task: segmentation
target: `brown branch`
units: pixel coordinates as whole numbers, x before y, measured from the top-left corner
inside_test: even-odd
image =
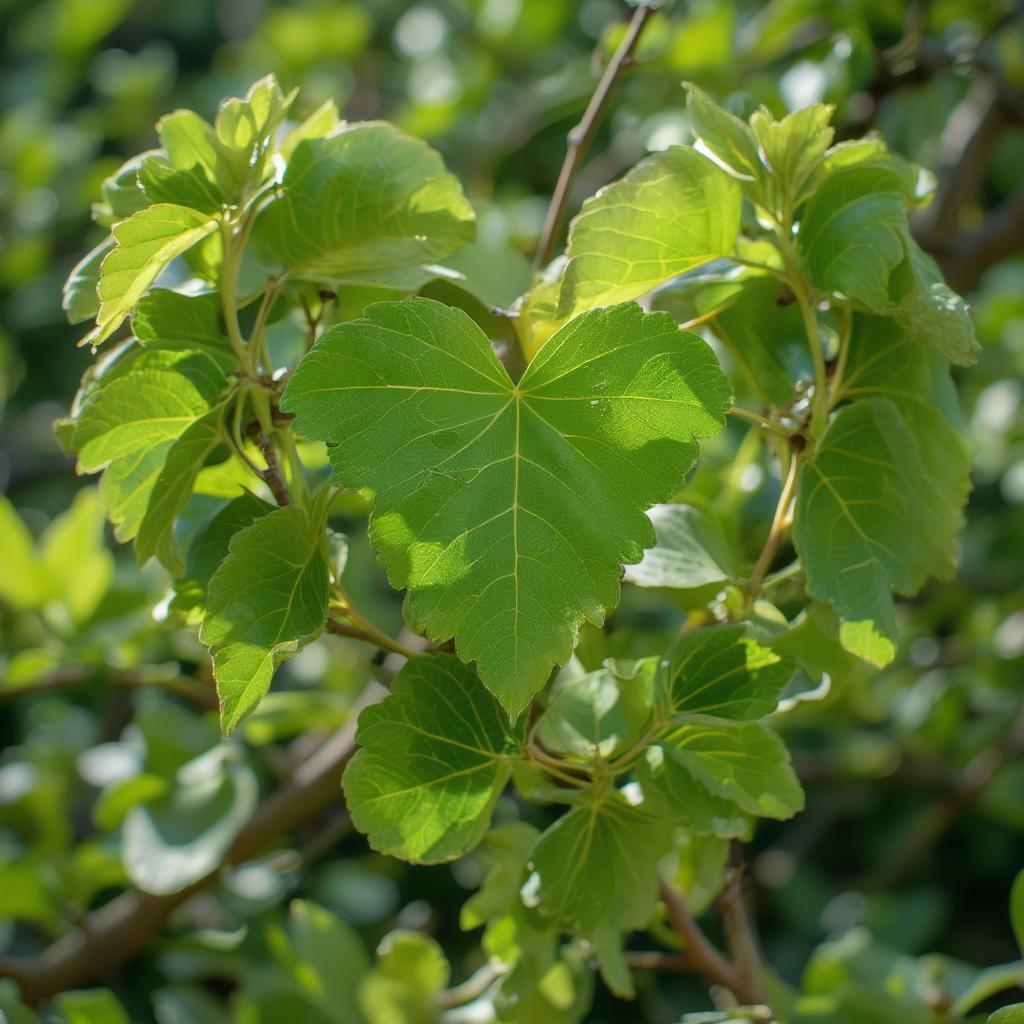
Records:
[[[266,464],[266,469],[260,472],[261,477],[267,485],[278,505],[282,507],[290,505],[290,495],[277,461],[276,452],[272,441],[262,433],[259,422],[252,422],[247,428],[247,432],[259,450]]]
[[[166,690],[206,709],[218,708],[217,696],[213,687],[186,676],[165,678],[157,676],[152,677],[124,671],[105,678],[115,687],[128,690],[155,687]],[[0,682],[0,702],[41,693],[77,687],[97,677],[97,669],[82,667],[66,667],[24,685],[16,685]]]
[[[730,864],[726,876],[726,883],[717,903],[732,960],[736,971],[744,986],[757,997],[755,1002],[767,1003],[767,995],[762,981],[763,965],[759,942],[747,907],[744,889],[745,869],[741,844],[734,839],[730,847]]]
[[[987,215],[977,231],[959,237],[947,257],[940,259],[940,264],[950,286],[961,293],[971,290],[990,267],[1024,248],[1024,189]]]
[[[653,11],[651,6],[642,3],[635,11],[620,45],[605,69],[579,123],[569,132],[567,150],[545,219],[538,245],[535,267],[544,266],[551,258],[556,246],[573,182],[583,159],[592,141],[615,86],[623,70],[628,64],[645,26]]]
[[[730,990],[740,1003],[748,1005],[763,1003],[760,989],[751,987],[736,969],[708,939],[692,916],[681,893],[670,884],[662,882],[660,888],[661,898],[665,905],[669,921],[683,942],[688,959],[693,965],[693,969],[704,975],[712,981]]]
[[[950,254],[958,233],[961,209],[976,197],[991,155],[1011,121],[997,83],[989,77],[982,77],[974,82],[963,101],[953,111],[940,138],[936,193],[932,202],[915,219],[915,235],[919,243],[941,262]]]
[[[211,885],[219,875],[219,868],[182,891],[159,897],[136,890],[127,891],[88,915],[80,926],[32,958],[0,958],[0,976],[13,978],[19,985],[25,1001],[33,1005],[62,991],[81,986],[135,955],[148,939],[158,932],[171,913],[196,893]],[[296,769],[292,777],[260,804],[229,850],[221,867],[249,860],[280,837],[287,834],[335,800],[341,800],[339,784],[342,771],[354,752],[356,720],[361,709],[380,700],[387,691],[379,683],[371,683],[353,706],[348,724],[330,737]]]

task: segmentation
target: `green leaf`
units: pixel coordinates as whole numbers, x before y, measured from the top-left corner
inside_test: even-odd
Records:
[[[111,227],[119,221],[123,220],[144,209],[149,205],[138,179],[138,171],[141,164],[152,152],[145,152],[126,161],[115,173],[104,180],[101,186],[102,201],[93,205],[93,218],[104,227]]]
[[[710,324],[713,333],[725,344],[740,370],[746,374],[758,394],[763,394],[766,404],[785,405],[793,396],[797,378],[810,375],[810,368],[807,364],[807,339],[797,303],[779,304],[784,290],[773,276],[749,276],[742,283],[742,290],[735,300],[717,313]]]
[[[529,853],[539,838],[539,832],[531,824],[516,821],[502,824],[490,830],[479,845],[478,852],[488,869],[485,879],[476,893],[463,904],[460,916],[460,925],[463,930],[473,929],[507,913],[521,904],[519,892],[525,877]]]
[[[210,647],[214,661],[214,673],[221,702],[221,724],[227,734],[257,705],[269,688],[276,667],[322,633],[326,619],[330,581],[322,521],[297,506],[288,506],[263,515],[231,538],[228,554],[210,581],[200,639]]]
[[[733,251],[739,227],[741,198],[738,182],[707,158],[690,148],[674,147],[641,160],[623,179],[606,187],[585,202],[580,213],[571,223],[567,251],[569,262],[565,272],[559,302],[559,316],[563,318],[596,306],[606,306],[643,295],[672,278]]]
[[[537,725],[537,735],[544,747],[553,752],[589,761],[611,758],[637,740],[650,719],[653,705],[653,682],[658,664],[657,658],[648,658],[634,663],[608,660],[601,669],[580,676],[563,669],[551,688],[548,705]]]
[[[904,258],[904,240],[907,220],[905,198],[899,178],[885,168],[856,166],[835,173],[820,186],[805,207],[797,239],[798,254],[811,280],[817,287],[844,295],[876,311],[882,312],[889,303],[889,275]]]
[[[4,1024],[39,1024],[39,1017],[20,1000],[18,984],[11,979],[0,979],[0,1014],[4,1015]]]
[[[515,715],[546,680],[552,666],[568,659],[583,620],[599,624],[618,599],[622,563],[638,561],[654,537],[643,509],[676,493],[696,454],[695,438],[717,433],[729,404],[729,386],[708,346],[695,335],[680,332],[670,317],[627,304],[582,315],[558,331],[514,386],[485,336],[466,314],[426,299],[369,306],[364,318],[328,330],[291,378],[282,403],[301,435],[334,443],[331,461],[344,484],[375,490],[371,539],[394,587],[409,589],[406,608],[411,624],[439,642],[454,636],[460,657],[476,661],[482,680]]]
[[[70,273],[62,291],[62,306],[70,323],[75,324],[94,318],[99,311],[100,303],[98,287],[102,262],[114,246],[113,237],[107,237],[102,241],[77,263]]]
[[[729,582],[736,574],[734,561],[726,541],[711,518],[695,507],[681,504],[659,504],[650,509],[648,515],[655,527],[656,544],[645,551],[642,562],[625,568],[625,580],[640,586],[688,589],[711,584]]]
[[[234,368],[236,361],[229,349],[221,327],[221,305],[218,293],[186,294],[160,288],[149,291],[137,304],[132,317],[133,334],[143,347],[172,349],[177,348],[190,348],[202,351],[224,368],[226,372]]]
[[[185,191],[201,204],[195,208],[215,211],[228,201],[232,190],[232,175],[224,153],[211,126],[192,110],[178,110],[161,118],[157,125],[166,158],[153,154],[164,164],[157,177],[153,172],[157,170],[152,157],[147,158],[140,167],[139,174],[140,183],[155,201],[162,190]],[[158,190],[156,194],[150,191],[154,185]]]
[[[851,338],[849,359],[842,395],[848,398],[883,397],[894,403],[915,441],[922,483],[927,489],[925,518],[945,556],[931,569],[937,575],[953,573],[957,535],[962,527],[964,506],[970,490],[970,453],[964,437],[964,425],[956,390],[944,359],[905,336],[898,325],[887,319],[857,316]]]
[[[756,137],[748,124],[715,103],[706,93],[693,83],[684,83],[687,93],[687,109],[694,132],[711,154],[738,176],[754,180],[760,177],[764,171]]]
[[[894,270],[890,282],[891,304],[882,310],[896,320],[911,339],[939,353],[952,362],[963,366],[975,362],[981,350],[966,302],[945,283],[935,261],[922,251],[907,231],[904,236],[905,258]]]
[[[205,593],[211,579],[228,554],[232,538],[259,518],[274,510],[273,506],[249,492],[245,492],[222,507],[196,536],[189,549],[185,570],[185,578]]]
[[[675,879],[676,885],[685,897],[688,908],[695,917],[699,917],[712,905],[724,886],[726,870],[729,861],[730,845],[723,837],[701,835],[684,830],[679,844],[679,864]]]
[[[1001,1008],[988,1017],[987,1024],[1024,1024],[1024,1003],[1017,1003]]]
[[[641,928],[649,921],[656,905],[658,885],[658,861],[673,848],[673,825],[648,813],[645,808],[632,806],[618,791],[608,790],[571,809],[543,833],[529,857],[535,875],[523,887],[523,899],[557,926],[585,935],[609,927],[622,930]]]
[[[9,499],[0,494],[0,534],[4,539],[4,556],[0,561],[0,599],[17,610],[33,610],[39,608],[47,595],[47,588],[43,587],[40,577],[35,541],[31,532]]]
[[[685,822],[696,833],[725,839],[736,838],[747,840],[752,836],[752,820],[733,801],[709,792],[675,754],[671,745],[654,744],[645,749],[638,770],[638,777],[646,799],[654,808],[660,808],[666,816],[673,816]]]
[[[112,992],[106,988],[65,992],[56,996],[54,1002],[68,1024],[129,1024],[129,1017]]]
[[[255,237],[270,257],[287,268],[294,278],[400,287],[407,283],[403,275],[443,259],[474,238],[474,214],[456,178],[447,172],[439,155],[424,143],[382,123],[353,124],[330,137],[300,141],[283,176],[281,195],[264,210],[256,224]],[[418,275],[412,288],[427,278]]]
[[[929,575],[948,575],[952,569],[947,498],[939,509],[931,506],[935,486],[929,482],[918,444],[891,398],[871,397],[842,408],[824,433],[817,451],[799,469],[793,538],[806,573],[808,594],[831,605],[841,617],[840,640],[846,649],[875,664],[886,665],[895,655],[897,632],[892,592],[911,596]]]
[[[1019,949],[1024,955],[1024,869],[1016,877],[1012,886],[1010,896],[1010,920]]]
[[[711,794],[733,802],[749,814],[783,820],[791,817],[803,808],[804,798],[783,743],[775,733],[756,722],[727,723],[710,719],[681,726],[662,742],[667,755],[688,771]]]
[[[96,346],[108,338],[131,312],[137,302],[171,261],[214,232],[218,226],[218,220],[186,207],[170,204],[157,204],[140,211],[115,226],[112,231],[115,245],[102,263],[98,288],[100,308],[95,327],[81,343]]]
[[[273,929],[267,937],[275,958],[289,974],[297,994],[325,1015],[326,1020],[340,1024],[359,1024],[362,1020],[358,995],[360,982],[367,975],[370,965],[366,950],[358,934],[343,918],[316,904],[305,900],[294,900],[290,903],[287,932]]]
[[[270,74],[252,84],[244,98],[231,98],[221,104],[214,124],[216,139],[224,154],[243,195],[247,186],[262,181],[267,172],[267,162],[272,150],[276,133],[282,123],[295,96],[295,90],[286,97],[282,92],[275,76]]]
[[[105,515],[99,496],[93,488],[85,488],[77,492],[69,509],[54,520],[40,538],[39,580],[49,580],[49,599],[57,600],[64,606],[72,622],[79,624],[88,620],[107,592],[114,574],[114,558],[106,547],[104,535]]]
[[[742,721],[760,718],[774,712],[781,694],[792,675],[792,667],[768,647],[763,646],[748,633],[747,627],[738,624],[694,629],[683,634],[670,650],[660,669],[659,680],[671,715],[709,715]]]
[[[173,534],[176,518],[183,510],[191,497],[196,478],[210,456],[223,442],[223,426],[228,407],[226,402],[212,409],[189,426],[168,451],[166,460],[156,480],[136,537],[136,554],[141,563],[154,555],[172,574],[177,575],[183,570],[183,564],[175,547]]]
[[[435,863],[459,857],[478,844],[488,827],[492,809],[508,779],[517,748],[500,707],[469,668],[450,655],[408,661],[394,681],[391,694],[378,705],[367,708],[360,716],[357,738],[361,748],[347,768],[342,781],[354,825],[369,836],[370,845],[380,852],[418,863]]]
[[[437,1017],[437,994],[445,988],[450,976],[450,967],[441,948],[436,941],[423,933],[397,929],[385,936],[377,950],[377,961],[360,986],[359,1003],[369,1024],[431,1024]]]
[[[786,196],[786,201],[779,211],[792,213],[795,208],[795,198],[822,159],[834,136],[830,121],[835,107],[825,104],[814,104],[788,114],[777,122],[764,107],[750,117],[750,127],[760,149],[763,161],[771,174],[769,187]]]
[[[228,748],[216,747],[178,769],[170,792],[149,802],[137,805],[128,812],[123,828],[123,859],[129,878],[143,891],[160,896],[180,891],[218,868],[233,841],[252,815],[258,801],[258,787],[254,774],[246,765],[233,762]]]

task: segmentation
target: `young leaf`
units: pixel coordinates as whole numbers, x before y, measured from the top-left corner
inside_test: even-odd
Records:
[[[280,197],[268,205],[256,223],[255,236],[269,258],[283,265],[295,278],[416,288],[433,275],[422,266],[435,263],[474,238],[474,215],[456,178],[445,170],[441,157],[424,143],[382,123],[353,124],[326,138],[304,140],[297,145],[283,177]]]
[[[212,359],[231,360],[226,369],[233,365],[220,324],[220,299],[217,293],[185,294],[158,287],[147,293],[136,306],[132,318],[132,326],[136,339],[145,347],[195,346],[209,353]]]
[[[434,863],[454,859],[477,845],[489,826],[492,808],[509,778],[517,748],[500,707],[469,668],[450,655],[411,660],[396,677],[390,695],[378,705],[367,708],[360,717],[357,740],[361,747],[344,773],[343,786],[355,827],[366,833],[374,850],[417,863]]]
[[[130,313],[137,302],[171,261],[214,232],[219,222],[210,216],[183,206],[168,204],[157,204],[140,211],[113,227],[114,249],[103,259],[98,288],[100,308],[95,327],[81,343],[97,346],[110,336]]]
[[[907,596],[916,592],[928,575],[948,575],[952,568],[948,505],[934,507],[930,501],[934,488],[928,480],[918,444],[890,398],[866,398],[840,410],[824,434],[815,455],[800,466],[793,538],[806,573],[808,594],[833,606],[841,618],[840,639],[847,650],[879,666],[892,661],[896,646],[896,626],[892,590]]]
[[[204,592],[217,569],[227,556],[231,539],[239,532],[252,524],[256,519],[273,511],[274,507],[251,493],[247,492],[229,502],[217,512],[197,535],[189,549],[185,570],[185,577]]]
[[[755,180],[761,176],[764,170],[755,136],[749,125],[714,102],[706,93],[693,83],[685,83],[687,94],[687,110],[695,134],[714,157],[739,177]]]
[[[663,744],[668,755],[688,771],[696,781],[714,795],[733,802],[749,814],[779,819],[790,818],[804,807],[803,793],[794,773],[785,746],[775,733],[755,722],[723,722],[710,719],[684,725],[667,737]]]
[[[590,761],[609,759],[638,739],[651,716],[653,704],[653,681],[659,663],[655,657],[635,662],[619,662],[609,659],[602,668],[581,676],[574,676],[566,671],[557,678],[551,688],[548,706],[537,723],[538,737],[547,750]]]
[[[666,815],[681,819],[697,834],[725,839],[736,838],[747,840],[752,836],[752,820],[735,802],[711,792],[697,780],[670,744],[655,744],[646,748],[638,768],[638,777],[646,801]]]
[[[439,641],[454,637],[461,657],[476,661],[481,677],[510,713],[517,714],[545,681],[553,664],[567,660],[583,619],[598,624],[618,599],[622,563],[638,561],[654,537],[643,509],[674,494],[696,455],[695,439],[720,430],[731,390],[708,346],[663,314],[644,314],[634,303],[588,312],[559,330],[514,386],[481,330],[462,312],[425,299],[371,305],[363,318],[331,329],[303,361],[286,389],[281,408],[296,414],[295,428],[307,437],[330,441],[333,467],[344,484],[375,490],[371,539],[395,587],[408,587],[407,610],[411,623]]]
[[[813,172],[830,145],[835,131],[829,125],[835,107],[824,104],[815,104],[792,112],[777,122],[763,107],[750,117],[750,126],[762,154],[762,158],[771,175],[771,185],[776,192],[787,197],[785,207],[791,214],[794,210],[793,203],[802,186]]]
[[[646,550],[641,563],[625,567],[625,580],[640,586],[688,589],[716,583],[725,583],[735,575],[735,566],[726,542],[710,518],[695,507],[678,504],[661,504],[649,509],[648,516],[655,527],[656,544]]]
[[[727,625],[718,627],[700,628],[684,633],[669,652],[660,669],[660,682],[671,715],[701,714],[742,721],[756,719],[772,713],[776,708],[779,697],[792,675],[792,667],[770,649],[758,643],[743,625]]]
[[[741,199],[739,184],[710,160],[689,147],[674,147],[643,159],[623,179],[606,187],[584,203],[581,213],[571,223],[567,252],[569,260],[563,279],[558,314],[562,319],[597,306],[606,306],[641,296],[674,277],[733,251],[739,227]]]
[[[210,581],[200,639],[211,648],[221,708],[222,729],[228,734],[257,705],[269,688],[276,666],[320,635],[326,620],[330,580],[321,521],[316,523],[304,509],[294,505],[278,509],[258,519],[232,537],[228,555]]]

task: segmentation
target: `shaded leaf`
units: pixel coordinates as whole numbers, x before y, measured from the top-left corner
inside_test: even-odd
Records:
[[[326,620],[330,579],[324,544],[323,523],[298,506],[288,506],[263,515],[231,538],[228,555],[210,580],[200,639],[211,648],[221,708],[222,729],[228,734],[256,706],[267,691],[278,663],[295,654],[322,632]]]
[[[640,586],[686,589],[717,583],[725,583],[735,576],[735,564],[727,543],[710,518],[693,506],[677,504],[659,504],[650,509],[648,515],[656,529],[656,544],[646,550],[640,563],[625,567],[625,580]]]

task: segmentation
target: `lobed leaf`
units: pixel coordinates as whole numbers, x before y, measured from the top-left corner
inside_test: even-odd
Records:
[[[412,625],[440,642],[454,636],[460,657],[476,661],[481,678],[512,715],[518,713],[545,681],[553,665],[568,659],[583,620],[599,624],[618,599],[622,564],[639,560],[654,531],[642,510],[676,493],[697,452],[695,439],[718,432],[729,404],[729,386],[708,346],[663,314],[645,314],[633,303],[589,312],[560,329],[514,386],[480,329],[462,312],[423,298],[370,306],[364,318],[328,330],[300,366],[287,386],[281,408],[296,414],[295,428],[305,436],[330,442],[334,470],[345,484],[375,491],[370,537],[394,587],[408,587],[406,610]]]

